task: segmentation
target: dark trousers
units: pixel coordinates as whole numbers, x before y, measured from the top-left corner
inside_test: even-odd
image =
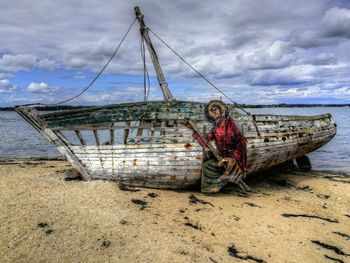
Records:
[[[225,171],[225,168],[223,167],[218,166],[218,161],[211,152],[206,149],[206,150],[203,151],[202,163],[201,180],[201,192],[206,193],[215,193],[220,191],[222,187],[228,183],[228,180],[226,179],[220,182],[219,177],[223,175]]]

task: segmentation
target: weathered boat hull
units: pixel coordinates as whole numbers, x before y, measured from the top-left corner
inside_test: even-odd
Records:
[[[15,110],[55,145],[58,149],[80,173],[85,180],[96,179],[114,180],[129,185],[149,187],[174,189],[191,187],[199,184],[200,177],[202,149],[192,137],[192,131],[184,125],[184,121],[189,118],[196,120],[198,128],[205,133],[211,129],[213,124],[207,121],[204,115],[205,104],[194,102],[173,102],[164,102],[132,103],[80,109],[46,114],[39,116],[30,108],[20,107]],[[229,105],[231,114],[237,123],[247,141],[247,170],[249,174],[268,168],[304,155],[320,147],[330,141],[336,133],[336,127],[330,114],[316,116],[242,115]]]

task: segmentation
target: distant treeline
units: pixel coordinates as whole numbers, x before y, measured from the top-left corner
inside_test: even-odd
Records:
[[[66,105],[68,106],[44,106],[46,107],[41,106],[33,107],[39,111],[50,111],[63,110],[76,109],[83,108],[94,107],[92,106],[72,106]],[[0,111],[14,111],[15,109],[15,107],[0,107]]]
[[[257,105],[251,104],[239,104],[241,107],[246,108],[283,108],[304,107],[350,107],[350,104],[287,104],[283,103],[281,104]],[[40,111],[51,111],[62,110],[77,109],[82,108],[93,107],[95,106],[71,106],[67,105],[69,106],[55,106],[37,107],[33,107],[36,109]],[[14,107],[0,107],[0,111],[14,111]]]
[[[287,104],[283,103],[281,104],[277,104],[261,105],[239,104],[239,105],[244,108],[285,108],[304,107],[350,107],[350,104]]]

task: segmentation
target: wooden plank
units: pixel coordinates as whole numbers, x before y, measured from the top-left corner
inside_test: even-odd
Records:
[[[130,130],[131,121],[126,121],[125,123],[126,125],[123,136],[123,140],[124,144],[127,144],[127,142]]]
[[[97,130],[94,129],[93,132],[97,147],[98,146],[100,146],[100,140],[99,139]]]
[[[116,175],[121,173],[130,174],[134,174],[138,172],[144,175],[157,177],[160,173],[168,174],[181,175],[185,175],[189,173],[191,174],[190,170],[194,170],[197,171],[199,175],[200,174],[201,166],[194,166],[186,168],[177,167],[179,168],[174,167],[170,169],[169,170],[170,167],[151,166],[149,170],[148,168],[143,166],[139,167],[124,166],[118,165],[112,166],[106,164],[104,168],[102,170],[100,167],[96,166],[97,165],[93,163],[90,165],[86,165],[86,169],[90,171],[93,175],[97,173],[113,174]],[[260,162],[263,162],[267,160],[264,160]],[[164,169],[167,168],[169,169]]]
[[[71,146],[72,151],[76,154],[84,153],[87,152],[90,154],[102,155],[105,154],[110,154],[112,153],[118,156],[121,155],[126,154],[124,155],[132,154],[130,155],[138,154],[143,155],[151,153],[158,155],[170,154],[174,153],[174,154],[178,153],[197,154],[202,152],[202,148],[200,147],[196,147],[198,148],[190,150],[186,150],[183,148],[175,148],[167,150],[168,149],[156,148],[150,150],[146,148],[142,149],[124,149],[126,150],[119,149],[115,149],[111,148],[110,150],[94,148],[91,149],[87,148],[82,149],[74,150],[77,146]]]
[[[86,143],[79,130],[74,130],[75,133],[79,140],[82,145],[86,145]]]
[[[112,122],[110,129],[110,137],[109,141],[110,145],[113,145],[114,143],[114,132],[113,125],[114,127],[114,122]]]
[[[140,125],[141,126],[137,127],[137,135],[135,136],[141,137],[143,133],[143,128],[139,127],[142,126],[144,126],[144,121],[142,120],[140,121]]]
[[[100,174],[93,179],[105,179],[109,180],[113,179],[121,182],[125,185],[137,186],[144,187],[149,187],[163,189],[183,189],[186,187],[192,187],[199,184],[200,177],[197,175],[190,175],[181,177],[177,176],[169,175],[159,175],[159,177],[150,177],[139,175],[137,175],[121,174],[117,176]]]
[[[43,129],[41,133],[50,141],[54,144],[55,144],[57,148],[67,159],[71,164],[80,174],[84,180],[90,180],[91,178],[90,174],[89,174],[79,161],[67,146],[63,145],[62,142],[59,137],[49,129]]]
[[[192,176],[200,178],[200,169],[195,169],[191,170],[187,169],[180,170],[158,169],[124,169],[119,170],[117,173],[113,174],[113,170],[112,169],[98,170],[100,171],[93,169],[89,170],[89,166],[87,168],[93,176],[99,175],[104,175],[119,176],[123,175],[128,178],[139,177],[143,178],[144,177],[148,177],[154,179],[156,179],[167,176],[175,176],[180,178],[184,176],[188,177]]]
[[[146,154],[142,153],[143,154],[132,154],[128,153],[118,154],[118,155],[113,152],[106,154],[97,155],[99,154],[92,154],[87,152],[85,153],[74,154],[80,159],[84,159],[88,158],[90,159],[109,158],[113,158],[116,160],[130,161],[131,162],[135,160],[159,160],[160,164],[163,161],[173,160],[174,162],[181,161],[195,162],[197,159],[200,163],[202,152],[198,152],[190,153],[187,152],[170,154],[166,155],[162,155],[160,156],[159,154],[150,152]]]
[[[172,128],[168,128],[165,133],[165,136],[157,137],[155,135],[153,139],[152,136],[147,136],[139,138],[133,138],[128,142],[129,144],[134,143],[186,143],[187,137],[192,137],[191,130],[190,132],[188,128],[179,126],[174,129]],[[289,133],[277,133],[274,130],[273,135],[269,134],[264,134],[264,132],[261,134],[264,139],[274,137],[278,140],[281,139],[277,137],[283,138],[285,136],[294,136],[294,134]],[[251,140],[256,138],[256,131],[250,132],[252,131],[245,131],[244,129],[244,133],[249,142]],[[329,121],[329,129],[331,133],[334,128],[333,123]],[[321,121],[317,121],[319,122],[318,126],[322,125],[319,129],[326,129]],[[190,143],[194,143],[194,138],[188,138]],[[314,131],[309,130],[309,132],[313,132],[319,128],[316,126]],[[166,127],[161,127],[161,129],[166,129]],[[274,141],[269,139],[272,144]],[[153,130],[150,134],[154,134]],[[304,133],[305,129],[301,131]]]
[[[199,103],[187,102],[181,102],[178,101],[174,102],[149,102],[146,104],[139,103],[130,105],[116,105],[108,107],[100,108],[97,107],[88,109],[78,110],[73,110],[68,112],[62,113],[45,114],[42,117],[48,124],[50,128],[57,127],[62,127],[74,125],[101,123],[116,121],[121,121],[143,119],[152,119],[156,118],[163,119],[183,119],[191,117],[197,117],[195,118],[205,120],[204,111],[204,105]]]
[[[122,150],[131,149],[140,150],[157,149],[160,151],[177,151],[181,150],[190,151],[194,151],[201,148],[198,143],[188,145],[181,143],[177,143],[179,144],[141,144],[125,145],[121,144],[111,145],[101,145],[99,146],[99,150],[107,150],[105,151],[114,150],[118,150],[118,149]],[[97,148],[96,146],[92,145],[87,145],[85,146],[70,146],[71,149],[75,151],[79,151],[79,149],[81,149],[85,148],[91,150],[96,150]]]
[[[68,138],[66,138],[66,136],[59,130],[57,130],[53,132],[57,135],[55,136],[57,136],[67,145],[69,145],[70,144]]]
[[[168,120],[169,119],[183,119],[191,117],[196,119],[205,120],[204,111],[204,104],[187,102],[150,102],[146,104],[139,103],[135,104],[112,105],[107,107],[97,107],[89,109],[76,110],[63,113],[47,114],[43,115],[44,120],[48,121],[50,127],[58,126],[58,122],[61,122],[65,126],[76,123],[99,123],[122,120],[148,119],[152,119],[156,118]],[[326,114],[325,115],[313,116],[295,116],[255,115],[258,122],[259,121],[274,121],[295,120],[299,121],[306,120],[313,120],[326,118],[330,118],[330,115]],[[237,116],[243,121],[252,120],[252,116]],[[237,115],[236,111],[232,110],[232,115]]]
[[[90,162],[91,163],[98,164],[101,159],[104,164],[104,167],[116,167],[114,166],[123,167],[139,167],[139,168],[143,167],[147,168],[148,167],[152,168],[153,167],[162,167],[169,166],[164,169],[177,168],[189,169],[192,167],[201,167],[201,160],[186,158],[186,160],[158,159],[144,159],[136,158],[132,160],[127,160],[120,158],[105,157],[101,158],[91,158],[87,156],[85,157],[78,157],[79,160],[84,163]]]
[[[34,116],[32,114],[28,108],[18,107],[20,108],[16,108],[16,112],[18,112],[23,118],[43,135],[47,139],[57,147],[57,148],[66,158],[71,164],[80,174],[84,180],[90,180],[91,178],[90,174],[86,170],[75,156],[65,144],[51,129],[45,128],[46,123]]]
[[[110,152],[103,151],[105,152],[92,151],[84,150],[79,152],[75,152],[73,151],[76,156],[82,157],[86,155],[88,155],[94,158],[94,157],[99,158],[108,158],[111,156],[115,156],[118,158],[128,158],[132,159],[139,158],[159,158],[163,159],[172,158],[176,159],[184,157],[185,158],[193,156],[195,158],[202,155],[202,150],[196,151],[175,151],[167,153],[166,152],[150,151],[134,152],[136,151],[124,151],[126,152],[115,151],[111,150]]]

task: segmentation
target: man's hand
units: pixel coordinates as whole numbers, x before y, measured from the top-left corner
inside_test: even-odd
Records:
[[[218,164],[218,166],[225,166],[226,169],[225,174],[227,176],[229,176],[231,173],[235,165],[236,160],[233,158],[226,157],[222,159]]]
[[[220,166],[226,165],[226,170],[223,176],[228,178],[229,181],[237,184],[241,180],[245,178],[245,174],[241,168],[240,167],[236,159],[227,157],[225,157],[217,164]]]

